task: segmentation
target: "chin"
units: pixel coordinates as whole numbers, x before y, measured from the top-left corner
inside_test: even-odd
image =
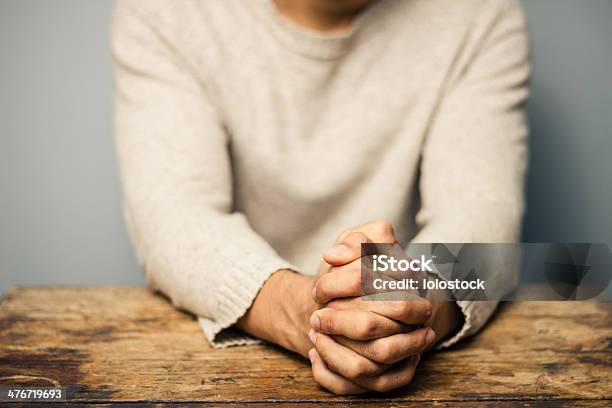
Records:
[[[370,5],[379,0],[317,0],[321,8],[331,13],[348,13],[357,11]]]

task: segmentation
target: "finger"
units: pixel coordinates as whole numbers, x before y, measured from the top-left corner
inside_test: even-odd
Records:
[[[396,236],[392,224],[385,220],[377,220],[357,227],[346,230],[337,237],[336,242],[340,242],[352,232],[360,232],[368,236],[371,241],[377,243],[388,243],[392,244],[397,242]]]
[[[416,355],[411,357],[410,357],[397,366],[379,376],[371,377],[368,381],[363,383],[365,388],[378,392],[384,392],[407,385],[411,382],[413,378],[420,359],[420,355]]]
[[[323,260],[329,264],[335,266],[343,265],[351,262],[357,259],[361,258],[361,243],[370,243],[372,242],[366,235],[361,232],[351,232],[342,240],[338,242],[324,253]]]
[[[392,365],[382,364],[367,359],[345,346],[338,343],[330,336],[312,331],[310,335],[317,351],[330,370],[346,378],[357,385],[361,385],[364,379],[368,377],[379,375],[389,369]]]
[[[317,351],[313,348],[308,353],[311,361],[313,377],[318,384],[337,395],[346,395],[364,393],[368,391],[352,383],[348,380],[330,370],[329,369],[321,358]]]
[[[368,311],[408,325],[419,325],[426,324],[429,320],[432,314],[433,304],[428,300],[421,298],[423,300],[405,300],[389,301],[363,300],[358,297],[352,297],[350,298],[334,299],[328,302],[326,307],[338,310],[357,310]],[[325,288],[324,291],[329,289]]]
[[[357,340],[368,340],[392,335],[410,330],[408,326],[396,321],[368,311],[352,309],[342,310],[337,310],[329,308],[325,308],[315,311],[312,315],[310,321],[312,327],[318,332],[333,335],[340,335]]]
[[[411,356],[424,352],[435,339],[435,332],[430,328],[421,328],[408,333],[401,333],[381,338],[365,341],[354,340],[341,336],[333,336],[334,340],[370,360],[384,364],[392,364]]]
[[[320,276],[315,283],[312,292],[313,300],[320,304],[324,304],[336,298],[360,296],[363,294],[361,286],[361,279],[360,260],[356,260],[346,265],[332,268],[331,272]]]

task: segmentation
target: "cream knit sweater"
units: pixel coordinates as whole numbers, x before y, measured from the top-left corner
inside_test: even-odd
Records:
[[[526,161],[526,129],[523,105],[527,96],[528,50],[524,18],[517,0],[380,0],[359,16],[348,31],[328,36],[298,27],[279,15],[271,0],[118,0],[115,11],[112,40],[116,85],[116,141],[124,194],[126,219],[142,266],[152,287],[166,293],[175,305],[196,314],[207,337],[217,347],[254,341],[230,328],[244,314],[267,278],[279,268],[292,268],[304,274],[315,274],[323,252],[342,230],[381,218],[393,222],[400,242],[516,242],[523,208],[523,180]],[[494,302],[459,302],[467,322],[447,346],[482,327],[496,306]]]

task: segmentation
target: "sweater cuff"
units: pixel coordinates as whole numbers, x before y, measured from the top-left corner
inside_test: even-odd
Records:
[[[496,309],[498,302],[496,301],[457,301],[457,304],[461,310],[464,316],[464,323],[460,330],[452,337],[438,345],[435,349],[441,349],[449,347],[455,344],[461,340],[477,333],[486,323]]]
[[[215,322],[207,318],[199,317],[198,320],[199,324],[210,344],[215,348],[225,348],[235,346],[253,345],[262,343],[262,340],[253,337],[232,327],[219,329],[215,324]]]
[[[251,265],[249,274],[231,273],[231,267],[226,277],[220,282],[216,292],[216,308],[215,319],[199,316],[198,320],[201,327],[210,344],[216,348],[254,344],[260,343],[261,341],[241,332],[233,326],[249,309],[261,288],[272,274],[282,269],[298,270],[292,265],[280,259],[257,265]]]

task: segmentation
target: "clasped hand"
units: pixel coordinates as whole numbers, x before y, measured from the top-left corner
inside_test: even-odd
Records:
[[[372,391],[382,392],[406,385],[411,382],[422,353],[429,349],[440,339],[447,336],[460,325],[461,314],[454,302],[433,302],[423,298],[407,301],[363,301],[361,283],[361,244],[371,242],[393,244],[397,242],[392,226],[385,221],[378,221],[347,231],[339,236],[334,246],[327,251],[312,289],[313,300],[322,307],[310,315],[311,329],[308,336],[313,345],[308,354],[312,364],[313,377],[317,383],[338,395],[354,394]]]

